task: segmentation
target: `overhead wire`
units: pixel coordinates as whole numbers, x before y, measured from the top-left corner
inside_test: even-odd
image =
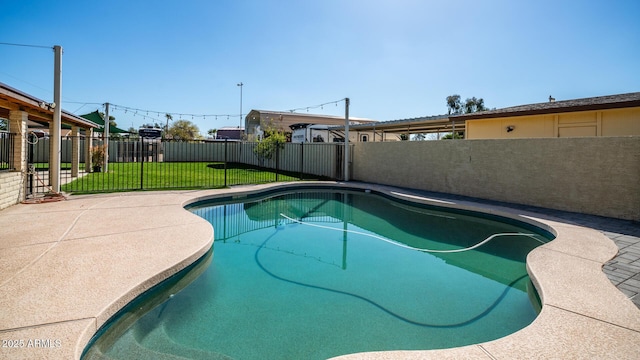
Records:
[[[111,104],[113,110],[118,110],[133,111],[135,116],[139,112],[143,112],[147,114],[142,117],[152,119],[154,118],[147,115],[150,113],[154,113],[158,116],[164,115],[168,115],[182,117],[191,117],[192,119],[196,117],[200,118],[213,117],[217,119],[219,117],[233,117],[238,116],[242,117],[243,114],[194,114],[190,113],[168,112],[135,108],[121,105]],[[346,98],[328,102],[316,105],[296,108],[288,110],[289,112],[294,113],[298,111],[304,110],[308,111],[313,109],[322,108],[325,106],[334,104],[336,105],[341,102],[346,100]],[[48,46],[27,44],[0,42],[0,45],[36,48],[54,49],[54,46]],[[83,104],[79,109],[86,105],[103,105],[103,103],[65,101],[66,103]]]
[[[54,49],[54,46],[46,46],[40,45],[26,44],[12,43],[0,42],[0,45],[13,46],[26,47],[35,48],[39,48]]]

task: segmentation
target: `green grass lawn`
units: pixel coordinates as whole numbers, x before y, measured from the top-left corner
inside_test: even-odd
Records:
[[[152,162],[142,164],[142,172],[140,163],[110,163],[107,171],[87,174],[61,186],[62,191],[73,193],[87,193],[138,190],[220,188],[225,186],[225,173],[224,164],[220,163],[200,162],[162,163]],[[236,164],[230,164],[226,171],[226,186],[232,185],[274,182],[276,178],[276,173],[265,169]],[[277,181],[296,181],[297,177],[281,174],[277,175]]]

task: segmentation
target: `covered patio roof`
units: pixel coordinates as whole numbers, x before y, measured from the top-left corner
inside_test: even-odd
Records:
[[[437,115],[435,116],[430,116],[414,118],[395,120],[353,125],[349,127],[351,131],[367,131],[380,132],[384,134],[409,134],[432,133],[438,133],[451,132],[455,126],[456,131],[461,132],[465,132],[465,125],[464,121],[460,121],[456,122],[447,115]],[[331,127],[335,130],[344,130],[344,126]]]
[[[344,117],[340,116],[335,116],[315,114],[291,112],[272,111],[266,110],[257,110],[253,109],[245,118],[245,127],[248,134],[254,134],[257,128],[268,124],[282,131],[287,132],[291,132],[290,125],[303,123],[308,124],[319,124],[331,126],[344,124]],[[377,121],[369,119],[354,117],[350,117],[350,123],[355,124],[374,123]]]
[[[0,82],[0,117],[8,118],[10,111],[24,111],[28,113],[28,121],[40,124],[48,123],[53,121],[53,108],[46,102],[33,96],[18,90]],[[62,117],[61,122],[65,124],[78,126],[85,129],[98,128],[98,124],[91,121],[62,110]]]

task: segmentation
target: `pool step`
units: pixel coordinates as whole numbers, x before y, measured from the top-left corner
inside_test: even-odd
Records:
[[[191,358],[160,352],[141,345],[136,340],[131,331],[128,331],[117,341],[109,351],[108,355],[101,352],[100,350],[93,348],[91,353],[87,354],[82,360],[123,360],[127,359],[148,360],[179,360],[189,359]]]
[[[223,354],[210,351],[192,348],[185,346],[174,341],[166,332],[164,326],[158,326],[145,336],[141,346],[147,347],[163,354],[179,356],[195,360],[231,360],[232,358]]]

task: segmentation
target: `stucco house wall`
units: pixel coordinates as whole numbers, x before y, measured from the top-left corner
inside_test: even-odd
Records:
[[[635,135],[640,135],[640,107],[634,107],[636,108],[620,109],[614,109],[602,112],[601,117],[601,136],[612,136]]]
[[[561,137],[606,136],[617,136],[640,135],[640,107],[621,109],[612,109],[597,111],[584,111],[550,114],[523,116],[510,116],[487,119],[466,120],[466,139],[497,139],[520,138]],[[507,130],[512,127],[512,131]]]

